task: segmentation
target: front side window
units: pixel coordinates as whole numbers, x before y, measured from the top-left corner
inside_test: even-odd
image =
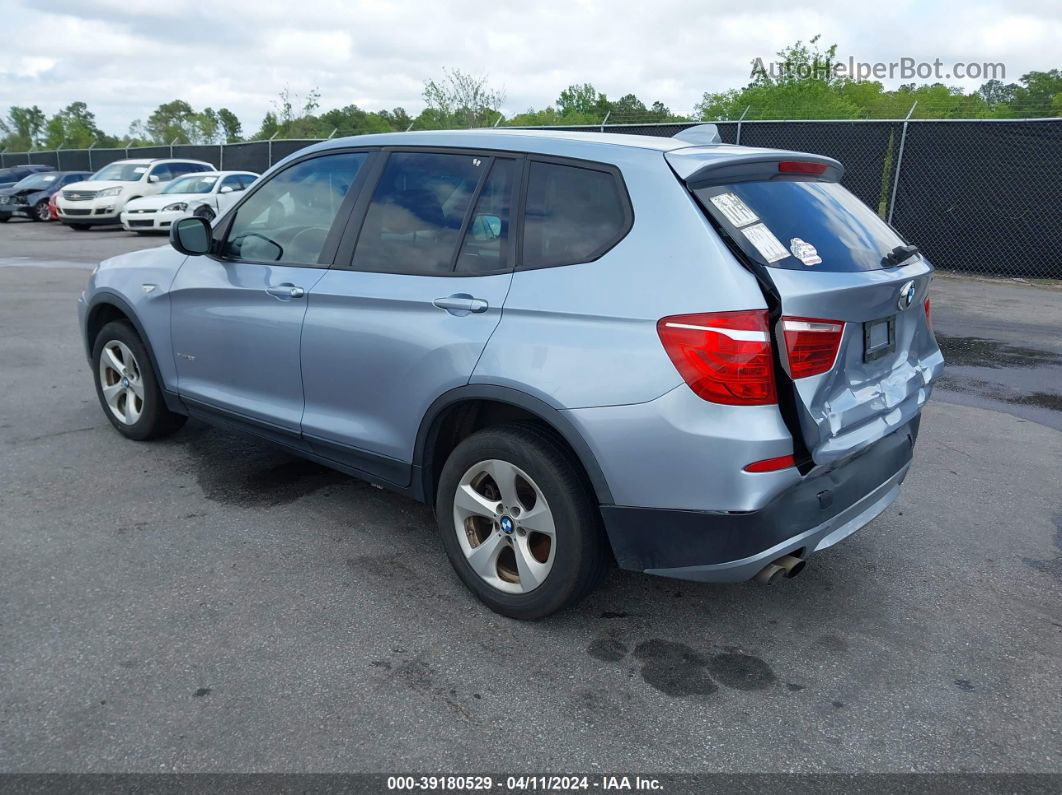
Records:
[[[367,156],[366,153],[342,153],[318,157],[298,163],[273,176],[239,207],[229,230],[222,254],[227,258],[264,262],[281,262],[295,264],[316,264],[337,214]]]
[[[155,177],[158,182],[167,182],[174,178],[174,174],[170,164],[159,164],[154,167],[148,177]]]
[[[228,188],[232,191],[240,191],[244,190],[245,186],[241,176],[237,175],[231,175],[224,178],[218,190],[222,190]]]
[[[452,271],[459,238],[475,192],[491,162],[491,157],[482,155],[409,152],[396,152],[391,154],[373,194],[354,253],[353,268],[366,271],[431,275],[447,274]]]
[[[579,263],[597,258],[622,238],[627,228],[626,200],[614,175],[606,171],[546,162],[531,162],[526,201],[522,266],[528,268],[546,267]]]

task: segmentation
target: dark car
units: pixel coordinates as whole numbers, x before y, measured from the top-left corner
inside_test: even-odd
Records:
[[[0,222],[7,222],[14,214],[23,215],[37,221],[47,221],[52,220],[49,207],[49,199],[63,186],[88,179],[92,172],[80,171],[59,172],[55,171],[46,171],[29,175],[10,187],[0,189]]]
[[[8,167],[4,168],[0,168],[0,189],[8,188],[28,176],[36,173],[43,172],[56,171],[55,167],[44,164],[27,164]]]

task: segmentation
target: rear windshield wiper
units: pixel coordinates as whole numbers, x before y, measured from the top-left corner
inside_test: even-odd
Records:
[[[914,245],[898,245],[882,258],[882,265],[885,267],[894,267],[899,265],[912,257],[921,253],[919,248]]]

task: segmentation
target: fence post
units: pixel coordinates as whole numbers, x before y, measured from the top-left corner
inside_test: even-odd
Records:
[[[272,152],[273,144],[273,140],[279,131],[276,131],[268,140],[268,167],[271,167],[273,163],[273,157]]]
[[[605,126],[611,114],[611,109],[606,114],[602,121],[600,125],[600,132],[605,133]]]
[[[92,150],[98,143],[98,139],[94,139],[93,143],[92,143],[88,149],[88,157],[89,171],[94,171],[92,164]]]
[[[498,118],[497,118],[495,122],[492,126],[496,128],[504,117],[504,114],[499,112]]]
[[[738,119],[736,135],[735,146],[740,144],[742,125],[743,121],[747,114],[750,109],[751,105],[747,105],[742,114]]]
[[[219,144],[219,171],[224,171],[224,151],[226,144],[223,142]]]
[[[909,121],[917,105],[917,100],[912,105],[904,121],[902,129],[901,138],[896,164],[892,194],[890,198],[887,221],[891,226],[894,212],[897,191],[905,144],[906,137]]]
[[[170,142],[169,146],[170,154],[170,158],[173,159],[174,157],[174,146],[178,138],[176,137]]]

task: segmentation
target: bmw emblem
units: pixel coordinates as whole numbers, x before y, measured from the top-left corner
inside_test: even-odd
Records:
[[[902,311],[911,307],[915,301],[917,290],[916,285],[914,281],[909,281],[901,287],[897,304],[900,311]]]
[[[514,521],[507,515],[503,515],[500,521],[500,527],[503,533],[510,535],[514,530]]]

